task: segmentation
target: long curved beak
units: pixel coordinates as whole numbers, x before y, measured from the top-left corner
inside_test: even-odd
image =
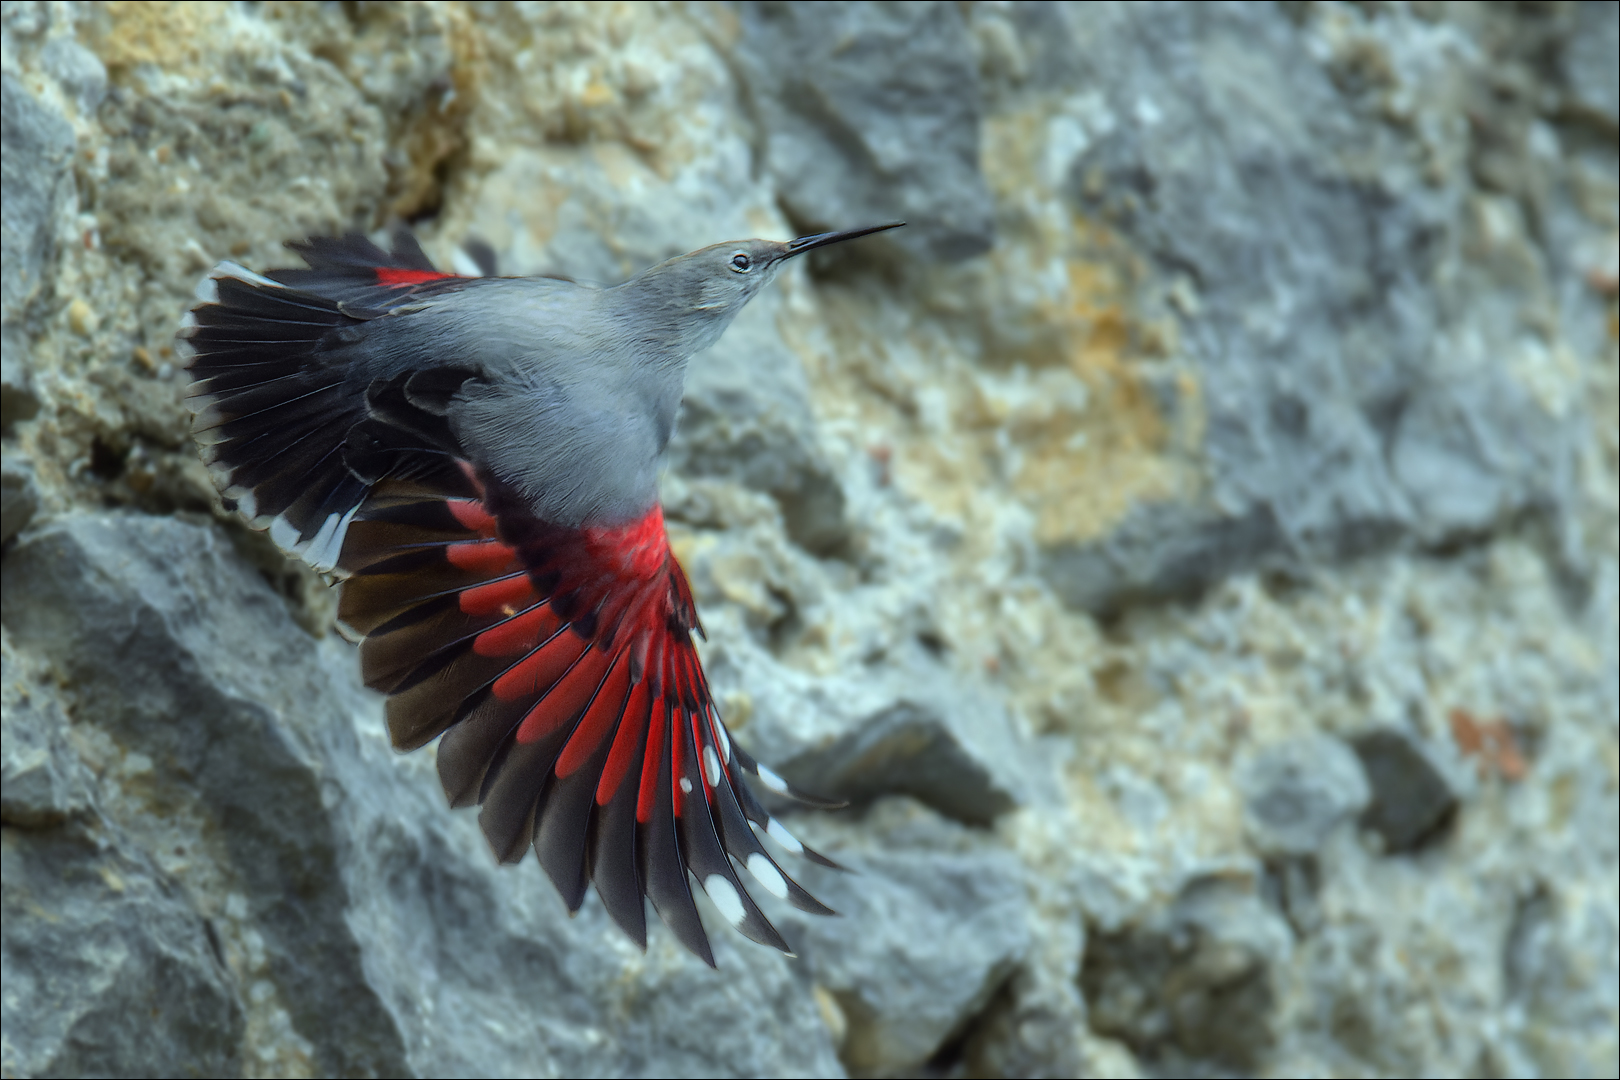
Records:
[[[848,231],[823,233],[798,238],[787,243],[783,258],[789,258],[809,251],[904,226],[905,222],[894,222]]]

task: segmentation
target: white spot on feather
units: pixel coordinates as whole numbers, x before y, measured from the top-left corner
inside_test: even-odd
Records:
[[[283,552],[297,554],[300,533],[298,529],[283,516],[278,515],[270,524],[270,537]]]
[[[716,714],[713,718],[713,728],[717,738],[721,745],[723,758],[729,764],[732,759],[732,751],[728,733],[723,723]]]
[[[212,276],[199,281],[194,290],[195,299],[203,303],[218,303],[217,283]],[[196,321],[189,310],[182,319],[182,326],[196,326]]]
[[[704,879],[704,889],[723,917],[734,925],[740,925],[745,917],[746,911],[735,887],[725,878],[718,874],[711,874]]]
[[[279,289],[284,288],[282,284],[231,261],[218,263],[210,275],[210,285],[215,280],[228,277],[245,281],[259,286]],[[217,285],[215,298],[217,301]]]
[[[684,776],[680,778],[679,785],[684,793],[690,794],[693,789],[690,779]]]
[[[804,849],[802,843],[782,826],[778,819],[773,817],[768,820],[767,834],[788,850],[796,854],[801,854]]]
[[[335,513],[327,516],[316,533],[306,544],[304,550],[304,557],[313,565],[325,550],[337,528],[342,516]]]
[[[358,506],[341,515],[335,513],[329,515],[321,529],[313,539],[304,554],[305,560],[315,569],[324,573],[334,569],[340,557],[347,529],[358,511]]]
[[[784,795],[788,793],[788,786],[785,780],[767,766],[760,764],[758,768],[758,776],[762,783],[771,790]]]
[[[224,489],[222,493],[225,497],[234,500],[237,505],[237,512],[250,521],[257,517],[255,496],[251,491],[245,488],[232,486]]]
[[[783,876],[766,856],[756,852],[749,855],[746,864],[748,871],[772,895],[785,899],[788,894],[787,884]]]
[[[722,769],[717,755],[712,746],[705,746],[703,750],[703,762],[705,774],[709,787],[718,787],[722,778]]]
[[[224,405],[215,398],[211,397],[206,405],[200,410],[194,414],[193,425],[193,434],[219,427],[234,418],[234,414],[227,411]]]

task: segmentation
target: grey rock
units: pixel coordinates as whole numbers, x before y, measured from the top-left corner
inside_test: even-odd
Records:
[[[53,77],[74,102],[81,116],[92,117],[107,93],[107,72],[99,57],[69,35],[60,35],[51,39],[40,52],[40,64],[44,71]]]
[[[959,822],[984,825],[1011,808],[1055,798],[1055,776],[1018,730],[1004,702],[931,659],[897,652],[881,672],[863,671],[808,680],[751,644],[732,643],[710,650],[709,677],[718,693],[745,686],[753,696],[753,714],[742,741],[762,749],[771,765],[802,789],[862,804],[886,794],[906,794]]]
[[[5,194],[0,210],[0,366],[0,428],[9,434],[14,423],[32,417],[39,407],[26,361],[29,338],[22,321],[31,303],[40,295],[51,259],[57,213],[68,189],[68,172],[75,141],[72,128],[59,113],[40,102],[21,82],[8,72],[0,76],[0,178]]]
[[[1563,72],[1570,101],[1575,107],[1597,119],[1613,132],[1620,127],[1620,7],[1600,0],[1584,0],[1576,5],[1576,20],[1563,54]]]
[[[961,15],[952,3],[746,3],[739,8],[744,33],[735,55],[758,117],[764,161],[795,224],[822,231],[904,219],[909,227],[888,236],[913,254],[949,261],[987,251],[994,235],[991,197],[979,169],[981,99],[973,50]]]
[[[1251,842],[1263,856],[1308,856],[1316,853],[1330,832],[1337,826],[1365,810],[1371,797],[1368,782],[1356,754],[1344,742],[1327,735],[1310,735],[1269,746],[1239,764],[1236,779],[1245,801],[1245,819]]]
[[[1096,934],[1088,939],[1081,977],[1093,1031],[1125,1042],[1140,1054],[1167,1067],[1185,1066],[1188,1059],[1212,1061],[1230,1068],[1253,1069],[1275,1043],[1280,970],[1290,955],[1292,938],[1286,923],[1260,899],[1253,874],[1218,872],[1188,880],[1170,905],[1151,911],[1118,932]]]
[[[174,883],[115,833],[97,839],[77,829],[22,833],[7,827],[3,847],[3,957],[4,1071],[14,1076],[240,1076],[244,1014],[211,932]]]
[[[817,441],[805,375],[799,359],[784,343],[775,326],[780,297],[769,293],[748,306],[716,347],[694,359],[688,375],[677,432],[669,450],[672,469],[689,478],[727,478],[772,495],[780,505],[789,537],[813,554],[835,552],[848,537],[844,492]]]
[[[254,925],[266,939],[272,977],[291,1004],[293,1024],[313,1045],[322,1072],[400,1073],[408,1069],[398,1028],[365,976],[359,947],[342,923],[349,895],[339,863],[342,843],[324,800],[318,724],[328,725],[332,740],[354,752],[310,643],[287,624],[284,606],[213,533],[158,518],[83,515],[66,518],[38,532],[9,556],[4,567],[4,620],[12,635],[57,663],[77,685],[82,715],[94,715],[114,739],[145,754],[178,784],[184,778],[211,812],[230,824],[231,843]],[[302,725],[286,723],[266,698],[276,702]]]
[[[1396,853],[1412,850],[1431,838],[1457,808],[1459,795],[1443,767],[1438,763],[1433,752],[1411,733],[1397,728],[1385,728],[1359,735],[1352,743],[1364,769],[1373,799],[1361,819],[1362,826],[1381,835],[1387,852]]]
[[[1597,909],[1606,901],[1585,895],[1561,882],[1534,882],[1517,901],[1505,943],[1503,971],[1506,996],[1517,1014],[1528,1017],[1531,1036],[1524,1043],[1530,1059],[1525,1070],[1549,1076],[1601,1074],[1613,1059],[1612,1024],[1620,993],[1613,984],[1613,965],[1593,964],[1592,954],[1606,947],[1611,955],[1619,942],[1613,932],[1600,929],[1605,921]]]
[[[1553,498],[1571,486],[1574,464],[1561,450],[1557,419],[1532,405],[1526,391],[1504,378],[1480,377],[1448,387],[1424,387],[1410,400],[1394,430],[1388,458],[1392,475],[1413,506],[1421,509],[1410,524],[1420,540],[1434,543],[1450,538],[1478,535],[1516,511]]]
[[[39,496],[31,463],[27,459],[8,451],[0,461],[0,543],[8,542],[20,531],[28,526],[38,508]]]
[[[913,693],[900,696],[875,713],[854,719],[845,732],[823,748],[799,754],[784,762],[783,770],[808,790],[822,791],[860,803],[884,794],[907,794],[959,821],[985,825],[1020,801],[1015,786],[1006,782],[1005,757],[984,745],[1006,731],[1005,707],[986,694],[966,703],[948,692],[933,694],[924,683]]]
[[[92,779],[66,738],[67,718],[55,693],[28,675],[6,639],[4,646],[3,671],[0,675],[0,766],[0,818],[8,827],[43,828],[80,818],[92,811]]]
[[[1045,560],[1048,580],[1073,606],[1106,613],[1134,600],[1191,595],[1237,568],[1348,557],[1410,537],[1429,544],[1465,538],[1525,512],[1562,514],[1576,498],[1574,434],[1512,376],[1486,341],[1513,342],[1527,337],[1514,314],[1524,302],[1522,265],[1537,258],[1526,238],[1502,240],[1513,254],[1484,260],[1474,253],[1458,187],[1420,181],[1414,163],[1429,151],[1363,120],[1365,105],[1310,54],[1302,27],[1259,5],[1078,5],[1046,10],[1015,8],[1035,90],[1101,98],[1069,171],[1072,202],[1144,251],[1162,282],[1189,281],[1199,301],[1180,316],[1179,358],[1189,363],[1204,391],[1205,424],[1199,454],[1207,489],[1168,504],[1137,508],[1114,533],[1082,543],[1054,543]]]
[[[783,917],[786,929],[817,983],[833,993],[849,1025],[840,1058],[857,1075],[912,1075],[983,1010],[1024,957],[1031,944],[1029,904],[1022,863],[981,834],[943,819],[904,798],[880,801],[866,816],[846,823],[800,819],[795,824],[811,842],[855,872],[849,876],[818,874],[816,891],[841,914],[837,920],[815,919],[795,913]]]
[[[62,197],[75,139],[72,128],[61,115],[39,102],[20,81],[8,73],[0,76],[0,169],[5,195],[0,215],[0,238],[3,242],[0,272],[0,317],[7,323],[18,317],[39,292],[45,267],[50,259],[55,216]]]
[[[1101,539],[1082,544],[1058,543],[1041,552],[1041,572],[1054,591],[1069,605],[1081,610],[1110,615],[1133,603],[1191,596],[1239,569],[1276,556],[1283,549],[1283,538],[1273,513],[1265,507],[1234,517],[1186,503],[1153,503],[1134,506],[1122,522]]]
[[[32,379],[26,363],[26,343],[20,327],[12,323],[0,324],[0,430],[9,436],[16,422],[30,418],[37,413],[39,403],[33,388]]]
[[[331,638],[319,645],[293,625],[282,600],[214,531],[168,519],[80,513],[31,532],[4,564],[4,618],[8,633],[57,664],[75,684],[80,715],[92,716],[114,741],[151,759],[154,776],[145,784],[204,821],[197,844],[227,838],[215,858],[240,911],[221,932],[227,952],[258,957],[244,962],[286,1008],[295,1050],[257,1047],[264,1054],[303,1053],[320,1072],[369,1075],[519,1075],[532,1073],[837,1074],[838,1065],[819,1014],[779,955],[715,933],[719,978],[654,926],[648,955],[636,953],[594,899],[571,921],[532,860],[516,871],[496,867],[471,815],[446,809],[429,756],[397,757],[386,747],[379,700],[358,687],[353,650]]]
[[[1024,993],[1024,973],[1015,973],[1007,987],[973,1023],[962,1045],[962,1075],[1043,1079],[1109,1074],[1090,1061],[1083,1046],[1086,1027],[1084,1002],[1072,979],[1066,980],[1059,993],[1047,987]]]

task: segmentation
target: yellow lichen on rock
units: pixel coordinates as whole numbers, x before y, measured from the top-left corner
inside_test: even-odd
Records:
[[[114,76],[150,64],[168,73],[191,76],[210,74],[216,67],[205,51],[217,48],[231,15],[228,4],[188,3],[177,0],[111,0],[105,4],[88,7],[92,17],[86,22],[87,41]]]

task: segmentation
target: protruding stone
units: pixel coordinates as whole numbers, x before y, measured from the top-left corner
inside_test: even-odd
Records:
[[[865,816],[848,821],[800,820],[808,838],[857,874],[818,874],[814,889],[842,916],[834,921],[787,914],[784,927],[818,984],[833,993],[849,1026],[840,1057],[855,1075],[912,1075],[984,1008],[1031,947],[1030,913],[1022,863],[982,834],[943,819],[908,799],[881,800]]]
[[[3,235],[3,259],[0,263],[0,316],[6,324],[18,318],[38,293],[52,252],[56,212],[66,192],[64,187],[75,141],[72,128],[60,114],[40,102],[22,83],[8,72],[0,78],[0,165],[5,195],[0,216],[0,231]]]
[[[1245,800],[1245,818],[1251,842],[1262,856],[1308,856],[1314,854],[1335,826],[1354,817],[1366,807],[1371,797],[1367,780],[1356,754],[1343,742],[1327,735],[1311,735],[1268,746],[1239,765],[1236,779]]]
[[[735,53],[759,116],[765,160],[790,216],[809,229],[848,228],[850,222],[908,221],[908,227],[888,239],[911,253],[941,260],[961,259],[987,251],[993,239],[993,205],[979,166],[981,106],[977,67],[966,25],[954,4],[876,4],[813,2],[743,4],[743,35]]]
[[[1412,734],[1399,728],[1385,728],[1363,734],[1352,741],[1370,786],[1371,802],[1361,819],[1362,826],[1382,836],[1387,853],[1407,852],[1431,838],[1453,813],[1458,803],[1458,794],[1430,750]]]
[[[748,738],[772,749],[778,770],[800,788],[862,804],[887,794],[907,794],[952,819],[983,826],[1013,807],[1057,798],[1054,775],[1018,729],[1003,700],[935,662],[920,656],[896,657],[886,673],[807,681],[756,648],[734,646],[719,653],[711,668],[711,683],[722,688],[741,678],[755,692]]]
[[[92,808],[92,778],[66,740],[67,717],[55,693],[46,685],[29,677],[7,638],[3,647],[3,672],[0,676],[0,725],[4,725],[0,756],[4,763],[0,781],[0,818],[5,825],[26,829],[46,828],[87,815]]]
[[[32,465],[26,458],[7,452],[0,461],[0,543],[8,542],[31,522],[40,504]]]
[[[1094,1032],[1122,1040],[1147,1059],[1212,1059],[1235,1069],[1253,1070],[1274,1043],[1279,968],[1290,955],[1292,938],[1286,922],[1262,902],[1252,874],[1219,872],[1189,880],[1170,906],[1152,913],[1117,933],[1094,935],[1088,942],[1081,979]]]
[[[115,833],[99,842],[86,832],[60,830],[16,836],[8,828],[3,851],[4,1009],[6,1073],[21,1076],[156,1075],[240,1076],[244,1016],[235,985],[214,945],[211,931],[170,878]]]

